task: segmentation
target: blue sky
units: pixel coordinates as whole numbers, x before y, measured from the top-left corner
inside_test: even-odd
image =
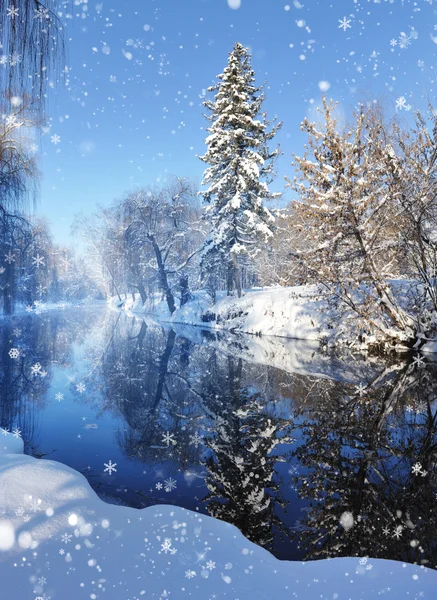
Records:
[[[200,183],[205,165],[196,156],[204,153],[207,122],[203,116],[202,95],[226,65],[228,54],[236,40],[250,48],[258,84],[266,83],[265,108],[270,118],[276,115],[284,124],[277,138],[284,154],[277,163],[278,176],[273,189],[283,191],[285,175],[292,176],[292,153],[302,154],[305,138],[298,128],[305,115],[313,118],[321,97],[321,89],[340,103],[340,111],[347,117],[360,100],[384,97],[388,110],[410,117],[413,109],[425,107],[427,94],[435,100],[437,33],[437,0],[235,0],[105,0],[101,2],[74,0],[73,12],[61,15],[67,22],[67,73],[63,83],[56,84],[49,92],[48,115],[50,128],[42,138],[40,148],[43,177],[37,213],[49,218],[56,242],[70,243],[70,226],[75,214],[92,212],[97,203],[107,205],[133,187],[162,181],[168,174],[192,177]]]

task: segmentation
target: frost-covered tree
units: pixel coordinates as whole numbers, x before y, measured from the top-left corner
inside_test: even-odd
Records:
[[[0,58],[2,66],[0,70],[0,91],[2,95],[9,93],[18,97],[25,95],[31,97],[39,109],[44,109],[45,92],[55,72],[55,67],[60,63],[62,68],[62,62],[64,51],[63,27],[57,12],[61,5],[69,7],[70,2],[60,2],[56,0],[1,0],[0,5],[0,29],[2,33],[2,43],[0,49]]]
[[[273,160],[279,153],[278,149],[271,151],[267,143],[274,137],[281,124],[277,124],[270,129],[266,116],[261,110],[264,99],[262,88],[256,86],[249,51],[237,42],[228,58],[228,64],[223,73],[217,76],[219,82],[208,88],[208,92],[216,92],[213,100],[205,100],[204,105],[209,112],[207,117],[211,122],[206,140],[207,150],[201,160],[210,166],[205,170],[202,184],[209,187],[202,193],[206,204],[205,217],[212,227],[203,247],[202,267],[210,274],[219,265],[226,264],[228,271],[228,292],[234,286],[241,297],[241,285],[238,262],[245,256],[252,257],[258,252],[260,241],[267,241],[272,237],[274,218],[271,212],[264,206],[264,202],[280,195],[270,191],[268,185],[274,177]]]
[[[396,176],[399,190],[399,201],[403,211],[402,250],[400,258],[405,274],[420,283],[418,301],[422,318],[426,317],[421,326],[426,331],[430,326],[429,317],[437,313],[437,115],[436,111],[429,107],[428,116],[416,113],[414,126],[408,131],[395,127],[395,139],[400,152],[393,160],[393,170]]]
[[[417,334],[417,324],[415,319],[402,304],[388,281],[397,276],[399,244],[399,232],[404,226],[404,211],[400,204],[399,173],[395,160],[395,150],[386,135],[379,113],[371,109],[356,112],[354,122],[340,133],[333,111],[334,104],[323,99],[324,124],[320,126],[305,120],[301,127],[310,137],[304,157],[294,157],[298,175],[288,184],[300,195],[295,207],[303,238],[295,254],[296,258],[303,261],[316,281],[326,285],[339,301],[338,307],[348,307],[359,317],[355,322],[359,333],[370,341],[376,339],[411,344]]]

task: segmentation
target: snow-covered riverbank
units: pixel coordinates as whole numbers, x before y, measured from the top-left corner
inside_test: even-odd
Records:
[[[203,291],[194,293],[191,300],[184,306],[176,309],[172,316],[169,312],[166,304],[163,300],[152,307],[147,304],[143,306],[138,295],[127,298],[121,302],[116,298],[111,298],[109,302],[111,306],[122,309],[132,314],[152,314],[161,321],[248,333],[255,335],[264,335],[321,342],[332,338],[336,317],[318,286],[279,287],[249,290],[240,298],[233,296],[229,297],[223,292],[217,294],[217,301],[213,306],[209,296]]]
[[[260,600],[264,598],[315,600],[320,598],[366,600],[385,594],[392,599],[422,598],[433,600],[437,587],[437,572],[419,566],[367,557],[344,558],[303,563],[280,561],[248,540],[232,525],[175,506],[161,505],[139,510],[108,504],[99,499],[82,475],[59,463],[23,455],[22,438],[0,430],[0,572],[2,596],[16,600],[59,598],[63,600],[97,599],[116,600],[165,599],[218,599]],[[109,458],[102,468],[110,478],[117,468]],[[341,521],[353,527],[353,515],[347,513]]]

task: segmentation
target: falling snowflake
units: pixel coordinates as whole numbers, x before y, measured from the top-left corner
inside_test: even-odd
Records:
[[[105,467],[104,472],[108,472],[111,476],[112,472],[112,471],[117,472],[117,469],[115,468],[117,465],[117,463],[112,463],[112,461],[110,459],[109,462],[104,464]]]
[[[192,570],[189,570],[185,572],[185,577],[189,579],[190,579],[196,576],[196,572]]]
[[[155,487],[157,490],[161,490],[163,486],[163,484],[159,482],[157,483],[156,483]]]
[[[67,544],[71,542],[72,537],[73,536],[67,533],[65,533],[61,535],[61,541],[65,544]]]
[[[35,14],[34,15],[34,19],[38,19],[41,21],[45,20],[43,19],[48,19],[50,18],[49,14],[49,10],[42,7],[38,7],[40,8],[34,10]]]
[[[393,531],[393,537],[399,540],[402,536],[402,533],[403,529],[402,525],[399,525],[395,527]]]
[[[56,134],[55,134],[51,136],[51,142],[55,145],[57,145],[61,140],[60,136]]]
[[[17,53],[14,53],[10,56],[9,61],[10,66],[15,66],[20,63],[21,63],[22,59],[22,57],[21,55]],[[21,127],[22,123],[17,123],[17,126]]]
[[[15,262],[16,258],[15,254],[10,251],[5,256],[5,262],[6,262],[10,265],[11,263]]]
[[[64,394],[60,392],[57,392],[55,395],[55,399],[59,402],[63,400],[64,398]]]
[[[162,437],[162,441],[168,445],[166,446],[169,446],[171,442],[175,446],[177,442],[176,441],[174,438],[174,434],[170,434],[168,430]]]
[[[19,349],[15,348],[11,348],[8,353],[11,359],[18,359],[20,355],[20,353]]]
[[[85,392],[86,391],[86,387],[84,383],[82,382],[80,382],[80,383],[76,385],[76,390],[81,394]]]
[[[176,480],[175,480],[170,477],[168,479],[164,481],[164,488],[167,493],[171,492],[172,490],[176,489],[177,485],[177,484]]]
[[[418,355],[414,357],[413,361],[413,365],[414,365],[419,368],[421,368],[425,366],[425,362],[423,356],[419,355]]]
[[[37,253],[38,254],[34,257],[32,257],[32,262],[35,267],[38,268],[41,266],[45,266],[45,258],[41,256]]]
[[[190,444],[194,445],[197,448],[202,442],[202,438],[197,432],[192,436],[190,438]]]
[[[18,428],[14,428],[12,431],[13,435],[15,438],[19,438],[21,434],[21,432]]]
[[[362,397],[365,391],[367,386],[361,384],[357,387],[357,391],[358,393],[360,398]]]
[[[393,38],[393,39],[390,40],[390,44],[393,48],[394,47],[397,45],[397,40]]]
[[[399,47],[402,49],[406,49],[411,43],[411,37],[406,34],[405,32],[401,32],[399,36]]]
[[[342,30],[345,31],[349,28],[351,28],[351,24],[350,26],[351,20],[345,17],[344,16],[342,20],[339,19],[338,22],[341,24],[337,27],[344,29]]]
[[[211,560],[209,560],[206,564],[206,569],[209,569],[211,571],[216,568],[216,563]]]
[[[411,468],[412,473],[416,475],[420,475],[419,474],[423,477],[424,477],[427,475],[427,471],[423,470],[422,467],[421,463],[417,462]]]
[[[171,550],[172,546],[172,544],[171,539],[168,538],[167,537],[161,545],[161,550],[164,551],[165,554],[167,554],[167,552]]]
[[[16,8],[13,4],[11,7],[7,8],[7,16],[11,18],[12,19],[14,19],[19,16],[19,8]]]
[[[31,374],[34,376],[38,375],[41,373],[42,369],[42,367],[40,363],[38,362],[31,366]]]
[[[401,110],[405,108],[406,104],[406,99],[404,96],[400,96],[396,101],[396,109]]]

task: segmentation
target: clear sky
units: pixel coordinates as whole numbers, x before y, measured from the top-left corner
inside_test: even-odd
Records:
[[[414,108],[424,108],[428,94],[433,102],[436,96],[437,0],[122,0],[72,0],[74,11],[67,16],[67,55],[68,73],[64,82],[51,88],[48,106],[49,123],[41,142],[43,180],[37,213],[49,217],[56,242],[68,243],[71,223],[75,214],[91,212],[97,203],[108,204],[133,187],[161,181],[168,174],[192,177],[200,183],[205,165],[196,156],[204,153],[207,122],[203,115],[202,96],[226,66],[228,54],[237,40],[251,49],[258,84],[266,83],[266,110],[270,118],[276,115],[284,124],[277,138],[284,154],[277,164],[278,177],[273,189],[283,191],[285,175],[292,175],[292,153],[301,154],[305,139],[298,127],[305,116],[313,117],[322,92],[340,102],[340,108],[347,116],[361,99],[385,96],[388,109],[410,116]]]

